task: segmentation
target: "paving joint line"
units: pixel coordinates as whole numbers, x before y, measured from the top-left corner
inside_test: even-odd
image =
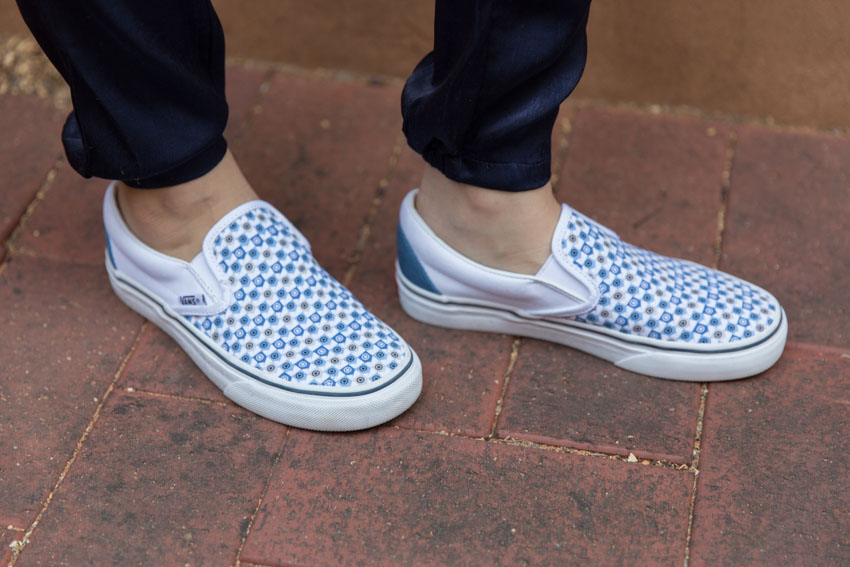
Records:
[[[732,172],[737,149],[737,128],[731,127],[727,139],[726,153],[721,178],[721,184],[720,205],[718,209],[714,253],[713,268],[718,270],[721,262],[726,226],[726,216],[728,209],[728,201],[731,190]],[[691,466],[694,473],[694,477],[688,504],[688,517],[683,562],[683,567],[688,567],[690,556],[690,547],[692,536],[694,512],[697,492],[702,434],[704,425],[706,402],[709,391],[709,383],[702,383],[700,393],[700,401],[697,418]]]
[[[34,251],[27,249],[16,248],[14,257],[23,257],[39,259],[49,263],[72,267],[78,267],[94,269],[104,269],[103,276],[106,276],[105,268],[103,262],[97,262],[79,261],[71,259],[67,259],[40,255]]]
[[[586,456],[644,466],[652,466],[691,473],[696,473],[691,464],[671,461],[662,459],[640,459],[632,460],[621,455],[547,444],[508,437],[504,438],[493,438],[472,436],[441,430],[437,431],[404,427],[395,424],[394,429],[409,431],[416,433],[442,436],[501,445],[522,447],[558,453]]]
[[[237,407],[227,402],[218,400],[189,396],[183,396],[175,394],[164,393],[135,388],[136,387],[127,387],[119,389],[121,392],[137,395],[141,397],[151,397],[169,399],[191,402],[201,403],[206,405],[222,407],[222,408]]]
[[[13,229],[4,243],[7,250],[7,254],[2,263],[4,264],[8,263],[12,256],[19,255],[38,257],[33,251],[22,249],[17,247],[16,242],[24,229],[28,220],[34,213],[38,206],[48,193],[65,162],[64,157],[58,157],[48,171],[35,194],[33,198],[29,203]]]
[[[514,337],[511,347],[511,351],[509,355],[508,365],[503,378],[503,382],[499,397],[496,402],[494,410],[494,415],[490,430],[487,439],[491,439],[495,437],[495,433],[497,425],[502,409],[505,395],[519,354],[519,350],[523,340],[519,337]]]
[[[753,115],[744,115],[695,107],[687,105],[679,105],[667,103],[642,103],[627,101],[608,101],[603,99],[582,97],[569,100],[578,107],[599,108],[615,110],[631,111],[658,117],[666,116],[707,120],[723,123],[729,125],[753,125],[768,128],[776,132],[786,132],[796,134],[817,134],[846,139],[850,136],[850,128],[834,127],[834,128],[799,125],[781,122],[777,122],[770,117],[764,117]]]
[[[721,178],[720,205],[718,209],[714,251],[713,268],[718,270],[721,263],[726,226],[726,217],[728,210],[728,202],[731,190],[732,172],[737,149],[737,128],[731,127],[728,135],[725,156]],[[688,515],[683,562],[683,567],[688,567],[690,556],[690,546],[692,537],[694,512],[697,492],[702,435],[704,424],[706,401],[709,390],[709,383],[702,383],[700,393],[700,402],[698,411],[691,466],[694,476],[688,503]]]
[[[693,521],[695,504],[697,493],[697,484],[699,476],[700,457],[702,436],[704,425],[706,402],[709,391],[709,387],[708,383],[703,383],[701,387],[700,400],[691,467],[694,473],[693,485],[689,499],[687,528],[684,554],[683,567],[688,567],[690,556],[690,547],[692,535]]]
[[[379,180],[372,198],[372,204],[365,220],[358,233],[354,248],[348,259],[348,265],[342,279],[343,286],[348,287],[354,278],[361,259],[371,236],[372,227],[383,203],[386,195],[386,191],[389,186],[389,180],[394,173],[405,144],[404,134],[400,133],[396,136],[384,173]]]
[[[562,453],[579,455],[605,459],[643,466],[651,466],[692,473],[696,472],[686,463],[678,463],[673,461],[662,459],[638,459],[630,460],[632,453],[629,458],[617,454],[586,450],[567,447],[554,446],[536,442],[509,438],[495,438],[486,441],[493,443],[504,445],[526,447]]]
[[[830,355],[836,355],[845,358],[850,356],[850,344],[846,347],[825,345],[790,340],[786,342],[786,349],[794,349],[820,353]]]
[[[319,67],[305,67],[289,63],[250,58],[234,57],[227,57],[226,64],[230,66],[239,66],[249,69],[270,70],[276,74],[280,74],[341,82],[356,82],[371,86],[391,86],[400,87],[404,85],[405,79],[396,76],[378,73],[368,73],[350,70]]]
[[[716,231],[714,246],[714,251],[713,268],[718,270],[721,262],[726,226],[726,216],[728,208],[728,201],[731,190],[731,182],[732,170],[737,149],[737,130],[733,128],[728,133],[726,152],[721,177],[720,205],[718,209]]]
[[[241,539],[240,544],[237,550],[235,565],[237,567],[244,566],[249,567],[258,564],[252,563],[245,563],[241,562],[241,554],[245,545],[257,515],[259,512],[271,483],[274,473],[281,458],[284,452],[292,429],[288,426],[285,435],[280,447],[270,468],[267,480],[258,500],[257,505],[252,513],[249,517],[248,522]]]
[[[149,322],[145,321],[140,326],[133,342],[114,374],[112,381],[100,399],[98,404],[87,425],[77,442],[71,456],[63,468],[55,484],[47,496],[41,509],[33,522],[27,529],[22,538],[14,548],[12,557],[7,567],[13,567],[23,551],[30,543],[30,539],[33,533],[46,513],[54,497],[83,448],[94,427],[98,421],[104,406],[122,375],[125,368],[135,352],[141,341],[142,334]]]

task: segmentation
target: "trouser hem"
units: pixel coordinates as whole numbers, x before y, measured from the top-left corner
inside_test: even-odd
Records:
[[[226,141],[222,136],[217,141],[205,150],[174,168],[162,173],[152,176],[143,178],[123,179],[124,183],[130,187],[146,189],[154,189],[168,187],[191,181],[205,175],[221,162],[228,148]]]
[[[549,181],[551,176],[551,160],[545,160],[534,163],[507,163],[489,162],[467,157],[447,154],[436,151],[430,151],[426,150],[422,155],[425,161],[442,172],[445,176],[454,181],[479,187],[496,190],[517,192],[536,189],[541,187]]]

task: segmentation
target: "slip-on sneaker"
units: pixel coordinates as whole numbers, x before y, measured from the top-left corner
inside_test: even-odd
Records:
[[[616,233],[564,205],[552,239],[551,255],[535,276],[492,269],[466,258],[436,236],[415,209],[415,189],[403,200],[398,231],[397,283],[402,307],[412,318],[434,325],[531,337],[566,345],[605,359],[624,369],[655,377],[691,381],[731,380],[754,375],[772,366],[782,354],[787,334],[787,318],[777,300],[765,290],[727,274],[689,261],[665,257],[623,242]]]
[[[259,415],[295,427],[325,431],[346,431],[372,427],[398,416],[412,405],[421,391],[422,373],[419,358],[399,335],[368,311],[351,293],[324,270],[312,256],[309,243],[282,213],[266,202],[257,200],[242,204],[220,219],[204,238],[202,252],[189,263],[160,253],[136,239],[125,223],[117,206],[114,182],[106,190],[103,212],[107,238],[106,267],[112,287],[122,301],[169,334],[229,399]]]

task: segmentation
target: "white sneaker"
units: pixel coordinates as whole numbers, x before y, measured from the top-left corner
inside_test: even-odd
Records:
[[[400,214],[396,275],[402,308],[413,318],[434,325],[531,337],[563,344],[593,354],[628,370],[661,378],[691,381],[730,380],[754,375],[772,366],[783,352],[787,334],[787,318],[777,300],[766,291],[730,275],[687,261],[665,257],[622,242],[616,233],[564,205],[552,239],[552,254],[535,276],[490,269],[463,256],[437,237],[414,208],[415,189],[404,199]]]
[[[205,236],[202,252],[189,263],[160,253],[138,240],[127,227],[119,211],[113,182],[107,189],[104,201],[104,220],[107,237],[106,267],[114,291],[126,304],[168,333],[229,399],[259,415],[295,427],[326,431],[346,431],[372,427],[398,416],[413,404],[421,391],[422,373],[419,358],[401,337],[373,315],[314,260],[307,239],[275,208],[262,200],[244,203],[223,217]]]

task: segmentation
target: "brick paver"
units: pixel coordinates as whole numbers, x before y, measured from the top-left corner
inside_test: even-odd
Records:
[[[254,106],[260,96],[259,89],[264,80],[270,75],[269,71],[259,68],[248,68],[237,66],[227,66],[226,71],[226,95],[229,108],[228,122],[224,135],[230,144],[236,142],[244,130],[254,113]]]
[[[247,561],[287,565],[534,565],[583,564],[606,565],[636,564],[675,565],[681,562],[682,543],[686,528],[691,475],[683,472],[541,450],[383,428],[377,431],[336,437],[293,430],[241,556]]]
[[[759,379],[736,383],[713,385],[707,400],[707,413],[694,519],[694,537],[691,549],[691,565],[850,565],[850,385],[850,355],[833,352],[789,349],[779,363]]]
[[[310,241],[317,258],[330,273],[340,279],[348,265],[360,229],[369,213],[378,183],[388,170],[388,161],[401,124],[397,90],[343,82],[337,82],[297,76],[279,75],[270,81],[268,91],[258,101],[250,132],[235,145],[234,152],[247,176],[261,197],[279,208],[294,222]]]
[[[104,271],[88,267],[17,256],[12,258],[0,274],[0,322],[1,326],[0,358],[3,362],[0,374],[0,519],[17,527],[28,527],[42,507],[110,383],[132,344],[142,319],[122,305],[109,288]]]
[[[850,348],[850,302],[847,291],[850,287],[850,270],[847,238],[850,214],[850,140],[834,136],[778,131],[772,128],[745,126],[740,131],[732,173],[732,183],[721,267],[773,290],[788,314],[790,340]]]
[[[618,369],[609,363],[569,348],[533,340],[524,340],[507,391],[497,430],[498,436],[627,456],[632,453],[641,458],[660,459],[689,464],[692,455],[700,396],[699,384],[660,380]]]
[[[0,242],[4,242],[46,179],[48,173],[62,154],[58,132],[63,120],[62,113],[51,106],[48,102],[31,97],[19,96],[0,96],[0,120],[3,126],[4,134],[0,140],[0,171],[4,172],[0,178],[0,229]],[[5,253],[5,247],[0,246],[0,261]]]
[[[558,196],[576,209],[614,230],[626,241],[666,255],[684,258],[709,265],[713,262],[724,169],[727,159],[728,127],[720,123],[701,119],[654,115],[631,111],[591,108],[579,108],[574,118],[566,156],[557,189]]]
[[[58,492],[33,539],[32,547],[23,554],[17,565],[226,565],[235,562],[236,553],[287,429],[237,408],[170,399],[154,398],[124,394],[111,397],[104,408],[100,422]]]
[[[99,179],[83,179],[66,162],[62,164],[45,197],[38,205],[14,243],[21,251],[46,259],[95,266],[103,266],[105,244],[101,206],[107,182]]]
[[[574,111],[566,154],[556,190],[565,202],[618,232],[624,239],[652,250],[709,264],[713,262],[719,209],[721,205],[729,134],[728,127],[713,121],[586,107]],[[498,429],[498,435],[609,453],[671,460],[682,464],[690,461],[696,431],[700,394],[700,385],[656,380],[619,370],[594,358],[565,348],[525,339],[507,391]]]
[[[420,180],[421,160],[399,144],[399,87],[245,65],[228,68],[231,121],[227,133],[232,149],[261,196],[281,208],[310,239],[318,259],[378,314],[406,337],[423,359],[424,393],[412,409],[389,425],[356,434],[336,435],[297,431],[254,416],[228,402],[167,336],[127,309],[111,294],[104,271],[100,210],[104,182],[82,180],[62,166],[0,266],[0,565],[223,564],[463,564],[467,565],[632,564],[691,564],[837,565],[850,563],[847,420],[850,349],[847,338],[849,268],[845,249],[850,143],[843,137],[573,102],[559,120],[568,134],[554,133],[559,197],[641,246],[711,264],[721,243],[721,267],[765,285],[781,299],[789,314],[793,344],[777,367],[752,380],[710,385],[702,417],[700,385],[657,380],[629,373],[567,348],[503,335],[454,331],[423,326],[402,314],[394,289],[394,231],[400,200]],[[58,157],[61,115],[33,98],[0,96],[0,120],[14,136],[4,138],[0,162],[6,169],[0,213],[0,243],[18,223]],[[33,531],[17,559],[7,544]],[[697,478],[691,539],[687,539],[691,496]],[[704,425],[697,462],[692,454],[702,418]],[[59,481],[39,525],[32,523]]]

